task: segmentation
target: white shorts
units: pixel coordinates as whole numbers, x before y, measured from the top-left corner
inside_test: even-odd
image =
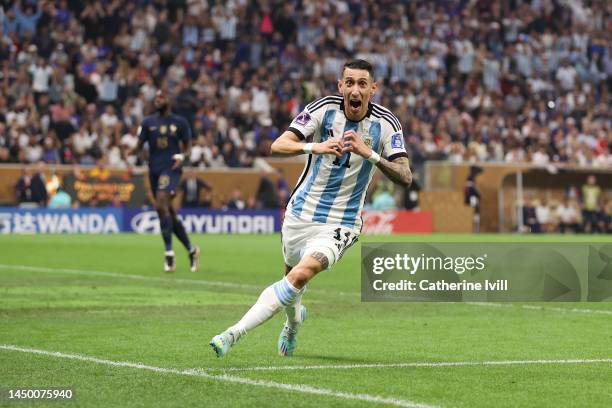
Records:
[[[320,252],[326,256],[329,262],[328,268],[340,260],[345,251],[358,240],[359,234],[353,230],[342,226],[320,223],[303,221],[286,213],[282,228],[282,247],[285,264],[292,267],[298,264],[302,257],[310,254],[314,252]]]

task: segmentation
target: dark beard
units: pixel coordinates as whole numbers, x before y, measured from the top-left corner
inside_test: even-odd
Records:
[[[157,108],[155,108],[155,110],[158,114],[162,115],[167,113],[169,109],[168,110],[169,106],[168,104],[164,104]]]

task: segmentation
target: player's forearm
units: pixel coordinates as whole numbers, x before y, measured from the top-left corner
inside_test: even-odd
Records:
[[[287,138],[280,137],[272,143],[270,151],[271,155],[276,156],[293,156],[305,153],[304,152],[304,143],[297,141],[291,140]]]
[[[287,131],[274,141],[271,147],[271,154],[275,156],[293,156],[305,153],[308,154],[332,154],[337,157],[341,157],[341,144],[339,138],[331,138],[319,143],[302,143],[297,135],[291,131]]]
[[[185,161],[188,157],[189,159],[192,146],[192,144],[191,140],[187,142],[182,144],[181,149],[181,153],[183,156]]]
[[[407,187],[411,184],[412,180],[412,174],[410,170],[408,158],[404,157],[397,158],[392,162],[385,159],[381,157],[380,161],[377,163],[377,167],[392,181],[397,184]]]

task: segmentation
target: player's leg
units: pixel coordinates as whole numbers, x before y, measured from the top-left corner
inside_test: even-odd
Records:
[[[166,191],[164,191],[167,186],[169,181],[168,177],[157,173],[149,172],[149,178],[150,186],[155,202],[155,207],[157,212],[160,225],[160,229],[164,243],[165,249],[165,255],[164,270],[167,272],[173,272],[175,269],[174,257],[172,249],[171,232],[169,238],[167,233],[168,223],[168,206],[164,203],[169,202]],[[170,232],[172,228],[170,225]]]
[[[340,260],[345,251],[357,241],[358,235],[348,229],[334,226],[324,226],[309,231],[304,245],[301,240],[283,239],[283,249],[286,265],[291,264],[295,247],[300,248],[299,253],[309,254],[322,260],[325,269]],[[293,303],[285,307],[287,318],[278,339],[278,351],[281,356],[292,356],[297,346],[297,335],[301,325],[307,317],[307,310],[301,303],[301,299],[306,289],[305,284]],[[293,268],[286,266],[286,275],[291,274]]]
[[[297,346],[297,336],[300,326],[303,324],[307,317],[307,308],[302,304],[301,300],[307,286],[306,285],[302,287],[293,303],[288,305],[285,307],[286,319],[278,339],[277,345],[279,354],[286,356],[292,356]],[[285,264],[285,275],[288,275],[292,268],[291,266]]]
[[[188,252],[190,252],[194,249],[190,241],[184,226],[179,218],[178,218],[176,210],[173,206],[171,201],[169,208],[169,212],[172,219],[173,233],[179,240]]]
[[[288,279],[290,273],[294,274],[298,271],[293,269],[296,266],[303,260],[309,239],[317,233],[318,229],[309,223],[305,223],[286,217],[284,221],[281,233],[282,249],[283,256],[285,263],[285,278]],[[289,302],[284,308],[288,316],[287,320],[291,323],[292,328],[295,328],[297,324],[301,323],[301,298],[305,288],[305,284],[297,293],[293,302]],[[320,250],[327,252],[324,248]]]
[[[173,232],[189,253],[190,263],[190,268],[191,272],[196,272],[199,270],[199,266],[200,250],[198,246],[192,245],[187,233],[181,220],[178,218],[176,210],[172,204],[172,202],[170,202],[169,210],[172,218]]]
[[[300,309],[302,309],[301,300],[303,295],[306,290],[306,284],[300,291],[298,295],[293,303],[285,307],[285,310],[287,318],[287,325],[294,327],[302,323],[304,319],[301,317],[304,312]],[[285,265],[285,276],[287,276],[292,269],[292,267],[288,265]]]
[[[164,270],[167,272],[173,272],[176,270],[174,253],[172,245],[172,239],[173,223],[169,208],[170,204],[170,194],[166,191],[160,191],[158,190],[156,194],[156,210],[158,214],[160,225],[161,234],[164,242],[165,250],[165,261]]]
[[[304,256],[296,266],[282,279],[267,287],[260,295],[257,301],[238,322],[219,335],[215,336],[210,343],[219,358],[224,356],[229,350],[232,345],[248,332],[271,318],[282,308],[293,303],[299,295],[302,288],[318,273],[327,268],[329,262],[324,254],[320,252],[313,252]]]

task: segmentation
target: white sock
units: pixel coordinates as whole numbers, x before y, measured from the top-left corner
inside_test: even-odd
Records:
[[[289,327],[294,327],[301,322],[301,300],[304,293],[306,289],[306,285],[301,289],[300,289],[293,303],[286,306],[285,310],[287,318],[287,323]]]
[[[247,312],[240,321],[227,329],[233,334],[235,341],[247,333],[247,332],[260,325],[272,317],[283,307],[293,303],[299,292],[285,277],[281,280],[264,289],[257,301]]]

